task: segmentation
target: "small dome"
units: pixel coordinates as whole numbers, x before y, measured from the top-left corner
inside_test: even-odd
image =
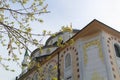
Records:
[[[80,30],[75,29],[74,28],[72,32],[68,32],[64,31],[66,32],[63,31],[55,34],[55,36],[52,36],[47,39],[45,46],[53,45],[54,44],[58,41],[58,37],[62,37],[64,41],[63,42],[67,41],[69,39]],[[64,29],[66,30],[70,29],[68,28]]]

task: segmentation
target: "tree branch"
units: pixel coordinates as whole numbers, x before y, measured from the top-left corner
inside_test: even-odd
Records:
[[[17,38],[17,37],[13,32],[13,31],[12,32],[10,28],[13,28],[9,26],[4,24],[1,22],[0,23],[0,24],[4,26],[6,30],[10,35],[11,32],[11,36],[12,34],[15,38],[16,39],[27,49],[28,49],[31,54],[31,50],[29,50],[27,46]],[[26,40],[26,38],[25,38],[21,35],[19,34],[22,38]],[[15,31],[16,30],[12,29],[13,30]]]
[[[22,12],[18,12],[23,9],[18,10],[10,9],[11,8],[0,7],[0,10],[5,10],[10,11],[23,15],[27,15],[33,12],[30,12],[26,11],[26,13]],[[42,8],[39,12],[33,13],[36,14],[49,13],[50,13],[50,11],[44,12],[42,10],[46,9],[48,5],[46,5],[46,6]],[[26,10],[25,6],[23,10]],[[29,9],[29,8],[28,7],[28,9]],[[40,12],[41,11],[43,12]]]

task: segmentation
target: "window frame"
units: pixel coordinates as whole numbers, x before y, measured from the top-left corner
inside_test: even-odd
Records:
[[[48,67],[48,71],[47,80],[52,80],[51,76],[51,72],[53,68],[53,65],[51,63]]]
[[[33,80],[29,77],[27,77],[26,80]]]
[[[39,74],[38,72],[35,72],[33,76],[32,80],[39,80],[39,76],[38,78]]]
[[[64,56],[64,78],[65,80],[69,77],[71,77],[71,79],[73,79],[72,72],[73,72],[72,68],[73,70],[72,66],[72,62],[71,49],[69,52],[68,50]],[[71,59],[69,59],[70,61],[70,66],[66,67],[66,56],[69,55]]]
[[[70,68],[72,66],[72,58],[70,53],[68,53],[65,55],[65,58],[64,58],[64,69],[67,69]],[[68,63],[68,65],[65,64]],[[66,58],[68,58],[67,60]],[[69,59],[69,58],[71,58]],[[68,63],[69,62],[69,63]]]

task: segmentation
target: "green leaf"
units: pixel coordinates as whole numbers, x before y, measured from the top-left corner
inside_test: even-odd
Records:
[[[4,36],[0,35],[0,39],[4,38],[2,37]]]
[[[0,22],[3,22],[4,20],[4,15],[2,14],[0,14]]]
[[[0,60],[1,62],[2,58],[0,55]]]
[[[43,36],[45,36],[47,31],[45,30],[43,30]]]
[[[45,22],[41,19],[37,20],[42,23]]]
[[[9,71],[15,72],[15,70],[11,70]]]
[[[9,58],[6,60],[10,61],[12,59]]]
[[[16,3],[16,0],[12,0],[13,3]]]

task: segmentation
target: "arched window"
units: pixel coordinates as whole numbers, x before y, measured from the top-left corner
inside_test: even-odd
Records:
[[[119,45],[115,43],[114,46],[116,54],[116,56],[120,58],[120,46]]]
[[[64,74],[64,80],[73,80],[72,71],[72,58],[70,54],[71,53],[69,53],[65,55],[65,60],[64,58],[65,62],[65,64],[64,62],[65,66],[64,69],[65,67]],[[68,75],[68,73],[69,73],[69,74]]]
[[[48,75],[46,80],[51,80],[51,76],[54,75],[52,73],[53,65],[49,65],[48,70],[48,74],[47,72]]]
[[[33,80],[29,77],[26,79],[24,80]]]
[[[69,54],[68,53],[65,57],[65,68],[67,68],[71,66],[71,55]]]
[[[39,80],[39,76],[38,72],[36,72],[33,77],[33,80]]]
[[[48,71],[50,74],[53,68],[53,65],[51,65],[48,67]]]

